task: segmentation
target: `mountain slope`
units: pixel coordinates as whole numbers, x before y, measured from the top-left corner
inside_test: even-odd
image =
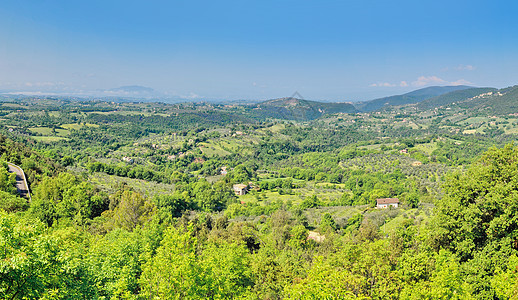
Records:
[[[424,100],[418,103],[416,107],[421,110],[429,109],[446,105],[454,103],[468,100],[479,95],[497,91],[497,88],[468,88],[470,89],[459,90],[451,92],[438,96]]]
[[[473,112],[484,112],[484,114],[501,115],[505,115],[518,113],[518,85],[486,93],[458,103],[459,107],[460,107]]]
[[[439,96],[448,93],[459,90],[469,89],[472,87],[466,86],[434,86],[413,91],[405,94],[386,97],[363,102],[361,102],[355,105],[358,110],[366,112],[377,110],[382,108],[385,106],[390,106],[410,104],[417,103],[433,97]]]
[[[325,114],[340,113],[353,113],[357,111],[353,105],[349,103],[326,103],[287,97],[288,98],[283,98],[266,101],[252,106],[251,114],[260,117],[286,119],[303,121],[316,119]]]

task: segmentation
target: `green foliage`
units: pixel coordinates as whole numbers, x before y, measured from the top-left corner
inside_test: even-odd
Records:
[[[464,260],[472,258],[477,250],[498,241],[503,242],[503,248],[516,248],[514,241],[518,233],[518,224],[516,220],[518,185],[518,149],[511,145],[501,149],[492,148],[468,170],[466,174],[455,174],[447,180],[445,186],[446,197],[437,202],[437,237],[440,245],[447,245],[454,251],[459,253],[460,257]]]
[[[140,287],[138,282],[140,274],[142,273],[141,265],[148,249],[145,236],[141,230],[136,230],[131,232],[121,229],[117,229],[108,233],[107,235],[92,242],[85,259],[86,263],[93,274],[93,279],[100,296],[110,298],[115,297],[121,299],[134,299],[139,293]]]
[[[322,218],[320,224],[320,228],[323,232],[330,231],[335,231],[336,229],[336,223],[333,217],[328,213],[324,213],[322,216]]]
[[[307,276],[299,282],[285,288],[285,293],[288,299],[311,299],[328,298],[332,299],[355,298],[366,299],[370,298],[391,299],[397,299],[400,279],[394,271],[395,264],[391,259],[390,251],[386,242],[381,240],[373,243],[365,243],[360,246],[356,245],[345,245],[334,254],[325,259],[318,257],[309,270]]]
[[[232,184],[247,183],[255,177],[255,175],[253,171],[248,167],[244,165],[237,165],[233,170],[229,172],[225,178],[226,182],[228,182]]]
[[[351,230],[353,231],[359,229],[359,228],[362,223],[363,219],[363,215],[361,214],[356,214],[348,219],[346,224],[346,228],[351,231]]]
[[[518,294],[518,258],[516,255],[512,255],[509,259],[508,265],[504,268],[498,268],[496,273],[491,280],[491,286],[494,288],[496,296],[500,299],[514,299]]]
[[[120,191],[111,197],[110,205],[113,209],[104,212],[103,215],[109,219],[106,225],[107,229],[118,228],[122,228],[129,231],[133,230],[137,226],[145,224],[151,217],[154,213],[155,207],[153,203],[139,193],[127,189]]]
[[[331,115],[306,123],[263,120],[262,111],[240,105],[87,102],[49,99],[26,99],[0,106],[0,127],[15,128],[9,139],[0,136],[1,159],[22,165],[34,191],[32,204],[15,195],[13,175],[0,163],[0,256],[0,298],[31,299],[201,299],[344,299],[503,299],[516,297],[517,285],[518,206],[518,150],[512,146],[490,150],[466,171],[466,167],[491,144],[502,145],[515,138],[517,119],[513,116],[475,116],[457,107],[417,113],[404,107],[373,113]],[[390,210],[371,209],[377,197],[398,197],[404,205]],[[237,199],[232,190],[232,183],[250,183],[258,188]],[[32,136],[45,129],[46,139],[65,134],[66,127],[70,135],[51,144],[40,142]],[[169,183],[167,190],[138,190],[136,185],[150,187],[149,181]],[[496,102],[517,92],[513,87],[505,95],[488,97]],[[476,135],[461,134],[465,128],[476,130]],[[133,163],[121,161],[121,157],[132,157]],[[93,177],[102,182],[95,188]],[[498,111],[510,103],[499,103]],[[472,100],[484,106],[486,100]],[[301,115],[295,118],[311,118],[315,116]],[[224,166],[230,172],[221,175]],[[447,171],[458,171],[446,177]]]
[[[401,299],[473,299],[473,295],[471,293],[471,287],[464,280],[457,257],[448,251],[442,250],[435,256],[435,269],[430,278],[429,281],[421,281],[417,284],[413,286],[406,286],[401,293]]]
[[[321,205],[321,203],[318,198],[314,195],[312,196],[306,197],[302,202],[300,206],[301,209],[315,208],[316,207],[320,205]]]
[[[50,226],[56,221],[61,219],[65,222],[72,221],[77,224],[81,225],[85,223],[87,219],[92,219],[102,213],[107,207],[107,199],[101,195],[97,194],[93,186],[84,181],[80,181],[76,176],[68,173],[62,173],[55,177],[48,177],[44,178],[34,191],[33,203],[31,205],[31,213]]]
[[[192,231],[182,232],[171,227],[165,233],[161,245],[157,250],[156,254],[148,263],[144,265],[141,279],[142,293],[145,298],[176,299],[193,299],[197,298],[222,299],[238,297],[246,293],[251,284],[248,253],[244,247],[234,244],[213,244],[204,249],[198,254],[196,250],[197,239],[192,236]]]
[[[29,202],[25,199],[4,191],[0,191],[0,210],[3,210],[7,212],[13,212],[22,211],[26,210],[29,206]]]
[[[44,225],[37,220],[20,218],[13,214],[7,214],[0,211],[0,261],[0,297],[4,299],[28,299],[40,298],[44,299],[81,298],[92,298],[96,296],[95,290],[91,288],[91,279],[85,267],[81,262],[81,237],[74,236],[73,229],[64,232],[46,233]]]
[[[16,174],[14,173],[9,173],[8,171],[9,169],[7,163],[3,161],[0,161],[0,191],[6,192],[12,194],[16,193],[17,190],[15,186],[16,182]]]
[[[171,195],[158,195],[153,198],[153,202],[154,202],[158,210],[160,215],[163,215],[163,218],[167,219],[172,217],[174,218],[181,217],[182,213],[191,207],[190,198],[183,193],[175,193]]]

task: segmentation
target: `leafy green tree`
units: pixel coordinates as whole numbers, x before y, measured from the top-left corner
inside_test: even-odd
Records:
[[[475,253],[487,246],[494,247],[498,244],[505,249],[518,249],[518,179],[518,149],[510,144],[501,149],[493,148],[487,152],[463,174],[455,174],[447,179],[444,188],[446,196],[437,202],[437,213],[435,221],[437,245],[448,248],[457,253],[463,261],[474,257]]]
[[[415,285],[405,285],[405,286],[401,293],[401,299],[473,299],[471,292],[472,287],[465,281],[461,269],[460,264],[457,257],[449,251],[441,250],[435,256],[435,269],[430,277],[429,281],[421,281]]]
[[[106,211],[102,214],[108,219],[107,225],[108,229],[115,228],[123,228],[129,231],[133,230],[136,226],[145,224],[152,216],[155,212],[156,208],[155,205],[142,195],[137,192],[129,190],[124,190],[112,196],[112,202],[118,203],[113,210]]]
[[[500,299],[515,299],[518,295],[518,258],[516,255],[512,255],[509,259],[508,265],[504,268],[498,268],[495,275],[491,279],[491,285],[494,289],[497,297]]]
[[[250,253],[243,245],[226,243],[210,244],[201,252],[198,263],[202,268],[204,276],[204,285],[205,294],[201,294],[202,298],[215,299],[227,299],[238,298],[244,295],[248,295],[251,287],[253,285],[252,276],[250,269]]]
[[[0,191],[3,191],[12,194],[16,193],[17,190],[15,186],[16,182],[16,174],[14,173],[9,173],[8,170],[8,166],[6,162],[2,161],[0,161]]]
[[[490,284],[490,278],[495,272],[497,268],[505,268],[509,256],[518,252],[518,148],[512,145],[508,145],[500,149],[492,148],[488,151],[468,169],[465,174],[454,174],[447,179],[444,187],[445,197],[437,201],[436,215],[434,219],[432,234],[432,243],[435,247],[448,249],[457,255],[463,264],[463,270],[466,281],[473,289],[478,298],[484,299],[492,296],[495,292]]]
[[[304,225],[297,225],[291,228],[291,236],[288,242],[288,243],[292,248],[297,249],[303,249],[307,247],[310,243],[308,241],[308,231]]]
[[[336,227],[336,222],[332,216],[328,213],[324,213],[321,218],[320,224],[320,228],[323,232],[330,231],[335,231],[337,226]]]
[[[164,214],[164,219],[180,217],[185,210],[189,209],[192,205],[190,201],[190,197],[189,197],[182,193],[176,192],[170,195],[158,195],[153,198],[153,202],[154,202],[160,214]]]
[[[332,253],[326,257],[317,256],[308,272],[306,277],[298,280],[285,287],[284,292],[285,297],[289,299],[369,299],[373,298],[380,299],[398,299],[401,281],[395,270],[395,262],[391,260],[390,252],[387,241],[380,240],[372,243],[368,242],[359,245],[345,244],[336,253]]]
[[[240,183],[247,183],[255,177],[253,170],[252,170],[248,167],[244,165],[241,164],[237,166],[231,171],[226,175],[225,180],[233,184]]]
[[[73,299],[96,298],[96,291],[92,287],[92,282],[88,272],[81,262],[83,240],[77,237],[77,233],[73,230],[56,231],[50,234],[46,232],[45,225],[37,220],[21,218],[14,214],[9,214],[0,211],[0,298],[5,299]]]
[[[360,213],[359,213],[355,215],[350,217],[351,218],[347,219],[346,228],[347,230],[352,231],[359,229],[362,223],[363,219],[363,215]]]
[[[314,208],[322,204],[320,202],[316,195],[311,195],[313,196],[306,197],[302,202],[300,205],[300,207],[301,209]]]
[[[170,227],[165,232],[161,245],[157,250],[155,256],[143,266],[143,272],[140,281],[143,296],[150,299],[174,299],[193,298],[202,294],[203,289],[200,284],[203,280],[202,270],[196,262],[196,252],[195,252],[197,240],[189,231],[183,233],[177,229]]]
[[[7,212],[11,212],[22,211],[28,208],[29,206],[28,201],[25,199],[4,191],[0,191],[0,210],[4,210]]]
[[[368,296],[354,290],[354,286],[362,285],[363,277],[336,269],[330,262],[323,259],[323,257],[317,257],[306,278],[286,287],[284,293],[286,299],[371,299]]]
[[[141,229],[130,232],[123,229],[116,229],[103,236],[98,238],[91,243],[84,262],[92,272],[95,287],[98,291],[100,296],[108,298],[127,299],[135,299],[140,291],[139,278],[142,271],[142,264],[148,252],[152,250],[146,242],[145,232]]]
[[[183,232],[170,226],[166,231],[160,247],[150,261],[144,265],[141,279],[142,295],[147,298],[176,299],[196,299],[200,298],[211,299],[222,299],[235,298],[247,293],[252,283],[249,268],[249,253],[244,246],[235,244],[210,244],[199,253],[196,249],[198,241],[192,234],[192,229]]]
[[[68,220],[80,225],[84,224],[87,219],[91,219],[101,214],[107,207],[107,199],[97,194],[93,186],[87,182],[81,181],[74,175],[67,173],[61,173],[55,177],[45,177],[35,189],[31,206],[31,212],[44,222],[50,226],[56,221],[60,219]]]

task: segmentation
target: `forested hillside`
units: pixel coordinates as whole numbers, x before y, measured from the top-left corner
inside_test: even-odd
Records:
[[[460,91],[471,88],[467,86],[436,86],[432,87],[428,87],[424,88],[404,94],[380,98],[367,101],[360,102],[355,105],[360,110],[365,112],[369,112],[374,111],[392,106],[397,106],[402,105],[419,103],[426,100],[443,95],[448,94],[455,91]]]
[[[180,104],[112,102],[30,97],[0,101],[0,298],[7,299],[511,299],[518,289],[518,225],[517,220],[518,147],[514,143],[518,133],[518,117],[505,109],[515,106],[514,87],[474,97],[468,89],[453,93],[471,99],[454,103],[434,98],[442,105],[416,110],[415,103],[367,113],[338,111],[344,107],[296,101],[306,108],[301,118],[259,113],[248,105],[223,105],[207,103],[184,103]],[[19,196],[7,162],[21,166],[27,175],[33,200]],[[398,199],[398,207],[376,208],[378,199]],[[468,101],[481,101],[479,106],[464,107]],[[492,107],[490,99],[501,99]]]

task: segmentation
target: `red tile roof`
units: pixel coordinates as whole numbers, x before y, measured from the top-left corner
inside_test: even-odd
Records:
[[[376,198],[377,204],[388,204],[399,203],[399,199],[397,198],[378,198],[377,200]]]

